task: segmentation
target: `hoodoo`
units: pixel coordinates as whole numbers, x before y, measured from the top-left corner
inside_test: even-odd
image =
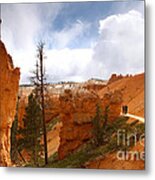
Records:
[[[18,91],[20,75],[20,71],[19,68],[14,68],[13,62],[11,57],[7,52],[5,47],[1,40],[0,43],[0,166],[9,166],[11,165],[10,152],[10,130],[14,119],[16,107],[16,103]]]

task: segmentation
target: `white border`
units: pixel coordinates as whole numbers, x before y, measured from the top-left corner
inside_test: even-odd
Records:
[[[55,180],[57,179],[76,180],[83,179],[83,178],[91,180],[98,179],[102,179],[104,178],[109,180],[119,178],[119,180],[123,179],[129,180],[134,179],[138,180],[138,179],[142,180],[147,178],[154,179],[155,175],[155,168],[154,164],[155,160],[155,129],[154,131],[155,125],[154,113],[155,111],[155,78],[154,74],[155,70],[155,43],[154,39],[155,35],[155,0],[146,0],[146,119],[147,123],[146,128],[147,135],[146,140],[146,148],[147,152],[146,161],[146,171],[126,171],[96,170],[62,169],[34,169],[28,168],[30,169],[24,168],[0,168],[0,180],[28,180],[32,179],[39,180],[47,180],[51,179]],[[10,3],[15,2],[45,2],[47,1],[35,0],[30,1],[22,0],[18,0],[14,1],[8,0],[0,0],[0,2]],[[54,0],[58,2],[62,0]],[[71,0],[74,1],[76,0]],[[82,0],[77,0],[80,1]]]

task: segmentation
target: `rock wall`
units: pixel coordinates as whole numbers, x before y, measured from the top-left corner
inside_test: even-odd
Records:
[[[66,155],[78,148],[83,142],[91,138],[92,136],[91,132],[92,124],[90,123],[95,113],[96,104],[98,100],[97,96],[91,93],[87,92],[79,93],[81,92],[73,92],[70,90],[65,90],[64,95],[63,93],[60,97],[60,107],[61,111],[60,112],[60,118],[62,122],[62,128],[60,132],[60,145],[58,150],[59,158],[59,159],[63,159]]]
[[[14,68],[11,56],[7,54],[4,44],[0,41],[0,166],[9,166],[11,165],[10,154],[10,129],[12,125],[13,120],[14,120],[16,105],[17,96],[19,83],[20,73],[19,68]]]
[[[122,97],[121,93],[118,91],[112,92],[114,93],[105,94],[102,99],[96,94],[94,92],[90,91],[81,92],[77,91],[76,93],[70,90],[66,90],[63,95],[60,96],[60,118],[62,122],[62,127],[60,133],[60,145],[58,151],[59,159],[62,159],[72,152],[80,146],[86,141],[92,138],[92,127],[93,129],[92,120],[96,113],[96,106],[99,102],[101,105],[102,110],[104,110],[106,106],[109,106],[110,111],[109,112],[109,121],[113,122],[115,118],[117,118],[120,114],[121,109]]]
[[[108,120],[112,123],[120,114],[123,101],[122,96],[122,94],[120,90],[116,90],[113,92],[109,92],[105,93],[101,99],[101,106],[102,110],[106,110],[105,109],[107,106],[109,110],[108,111]]]

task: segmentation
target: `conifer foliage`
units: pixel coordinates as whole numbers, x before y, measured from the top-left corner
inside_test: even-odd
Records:
[[[17,103],[16,112],[15,119],[14,119],[11,129],[11,142],[10,140],[11,144],[11,152],[10,150],[11,159],[14,163],[18,160],[17,141],[18,127],[18,111],[19,97]]]
[[[31,158],[31,162],[34,166],[38,166],[38,158],[40,157],[41,153],[42,146],[41,145],[42,126],[42,115],[40,106],[34,94],[30,94],[28,98],[28,104],[26,108],[26,112],[23,120],[24,122],[24,128],[22,129],[20,129],[20,133],[22,136],[22,137],[19,142],[20,146],[21,146],[20,150],[22,149],[26,149],[28,153],[30,153]]]
[[[99,145],[103,144],[106,139],[106,132],[108,120],[108,114],[109,108],[110,107],[106,106],[104,111],[103,113],[99,104],[97,104],[96,107],[96,114],[92,122],[93,124],[93,129],[94,141],[95,145],[99,146]]]

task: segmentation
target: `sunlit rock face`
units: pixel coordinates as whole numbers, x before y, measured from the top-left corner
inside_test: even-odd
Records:
[[[112,122],[119,116],[121,107],[122,100],[120,91],[116,91],[112,93],[106,93],[101,99],[95,92],[86,90],[85,91],[81,91],[77,90],[77,91],[66,90],[63,92],[65,93],[60,96],[60,118],[62,122],[62,127],[60,133],[60,145],[58,150],[59,158],[60,159],[62,159],[75,150],[87,141],[93,137],[93,126],[92,121],[96,113],[96,104],[100,104],[103,111],[107,106],[110,108],[109,117],[109,121]]]
[[[3,43],[0,40],[0,166],[9,166],[11,165],[10,154],[10,130],[14,119],[16,107],[16,103],[18,91],[19,84],[20,72],[19,68],[14,68],[11,56],[8,54]]]
[[[70,90],[65,90],[64,95],[63,93],[60,97],[60,107],[61,111],[60,118],[62,122],[62,128],[60,132],[60,145],[58,150],[59,158],[62,159],[71,152],[72,152],[76,149],[86,141],[92,137],[91,129],[92,129],[91,119],[92,119],[95,113],[95,107],[98,100],[98,97],[89,92],[79,92],[81,91],[74,92]]]

